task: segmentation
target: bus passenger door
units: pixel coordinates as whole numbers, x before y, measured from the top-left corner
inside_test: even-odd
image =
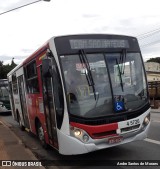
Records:
[[[47,130],[49,138],[49,143],[54,146],[54,147],[58,149],[58,145],[57,132],[55,112],[54,96],[53,91],[53,86],[52,77],[43,77],[43,92],[44,106],[46,122]],[[43,75],[43,72],[42,73]]]
[[[18,81],[19,91],[20,100],[22,113],[24,121],[25,128],[26,126],[29,130],[30,129],[28,116],[27,113],[27,108],[26,103],[25,92],[23,91],[25,91],[24,87],[24,83],[23,76],[22,75],[18,77]]]
[[[11,102],[12,113],[14,117],[15,120],[16,118],[15,106],[13,96],[13,91],[12,84],[13,83],[9,82],[9,87],[10,93],[9,91],[10,95],[10,100],[11,100],[10,104]]]

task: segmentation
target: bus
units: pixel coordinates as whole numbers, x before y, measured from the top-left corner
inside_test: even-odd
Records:
[[[15,120],[17,120],[21,129],[25,129],[37,135],[43,147],[49,145],[56,149],[60,154],[67,155],[71,155],[82,154],[123,144],[138,140],[146,139],[150,124],[150,106],[145,69],[139,45],[137,39],[133,37],[121,35],[99,34],[78,34],[76,35],[70,35],[53,37],[20,64],[8,73],[8,78],[10,90],[10,97],[12,109],[12,114]]]
[[[0,113],[7,113],[11,112],[10,102],[9,97],[8,84],[8,80],[6,79],[0,79]]]

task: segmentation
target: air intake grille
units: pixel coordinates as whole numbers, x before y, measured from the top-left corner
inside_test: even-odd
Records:
[[[123,128],[121,130],[122,133],[125,132],[137,129],[140,127],[140,124],[137,125],[129,127]]]

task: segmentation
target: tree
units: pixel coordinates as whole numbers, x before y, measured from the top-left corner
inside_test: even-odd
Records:
[[[0,66],[3,66],[3,61],[0,61]]]
[[[3,61],[0,61],[0,79],[6,79],[7,77],[7,75],[15,66],[16,68],[17,64],[15,64],[14,59],[13,57],[10,66],[9,64],[5,65],[4,66]]]
[[[11,65],[10,64],[11,70],[15,68],[17,65],[16,63],[15,65],[14,58],[12,58]]]
[[[160,63],[160,57],[155,57],[157,58],[151,58],[148,60],[146,61],[149,62],[153,62]]]
[[[4,79],[4,68],[3,61],[0,61],[0,79]]]

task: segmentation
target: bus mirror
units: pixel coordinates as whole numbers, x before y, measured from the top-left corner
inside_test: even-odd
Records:
[[[47,59],[43,59],[42,62],[42,73],[43,77],[51,77],[51,59],[45,58]]]

